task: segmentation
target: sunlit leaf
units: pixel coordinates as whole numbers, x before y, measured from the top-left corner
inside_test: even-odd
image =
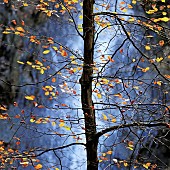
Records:
[[[32,65],[32,63],[28,61],[26,62],[28,65]]]
[[[113,95],[120,98],[122,98],[122,95],[119,93]]]
[[[164,17],[159,19],[164,22],[168,22],[169,20],[169,18],[168,17]]]
[[[164,44],[164,40],[160,40],[159,43],[160,46],[163,46]]]
[[[117,121],[116,118],[112,118],[114,119],[110,120],[114,123]]]
[[[148,67],[144,68],[142,68],[142,72],[146,72],[151,69]]]
[[[107,117],[103,112],[102,116],[103,114],[103,120],[107,121],[109,119]]]
[[[4,106],[1,106],[0,104],[0,110],[2,110],[6,111],[8,109]]]
[[[3,0],[4,3],[8,3],[8,0]]]
[[[63,126],[65,129],[66,130],[68,131],[72,129],[68,126]]]
[[[145,48],[146,50],[150,50],[151,49],[149,45],[146,45]]]
[[[160,86],[161,86],[162,82],[160,81],[155,82]]]
[[[62,56],[64,57],[68,56],[67,52],[64,50],[62,50],[61,53]]]
[[[147,164],[143,164],[143,167],[147,169],[151,166],[151,163],[145,163]]]
[[[47,96],[50,94],[49,91],[46,91],[45,94]]]
[[[156,61],[159,62],[163,60],[163,57],[160,57],[156,58]]]
[[[50,53],[50,50],[47,50],[43,51],[43,54],[47,54]]]
[[[6,31],[1,32],[4,34],[10,34],[12,32]]]
[[[65,126],[65,123],[63,122],[62,121],[59,125],[59,127],[61,127]]]
[[[30,100],[34,100],[35,98],[36,97],[32,95],[30,96],[25,96],[25,99]]]
[[[79,19],[83,19],[83,15],[81,15],[80,14]]]
[[[113,151],[108,151],[107,154],[111,155]]]
[[[126,147],[130,150],[133,150],[133,148],[131,147]]]
[[[109,55],[108,58],[111,62],[115,62],[114,61]]]
[[[52,46],[52,48],[56,51],[58,51],[58,48],[56,46]]]
[[[42,68],[40,71],[41,74],[44,74],[44,70]]]
[[[35,119],[31,118],[30,121],[31,123],[35,122]]]
[[[53,84],[55,81],[56,83],[56,78],[54,76],[52,79]]]
[[[128,164],[129,163],[125,162],[123,163],[126,168],[128,165]]]
[[[97,96],[99,99],[103,97],[102,96],[100,93],[97,93]]]
[[[42,169],[43,166],[41,164],[37,164],[34,168],[37,170]]]
[[[16,62],[20,64],[26,64],[24,62],[18,61]]]
[[[78,24],[78,28],[79,32],[83,32],[82,24]]]
[[[52,126],[56,126],[56,122],[53,121],[52,124]]]
[[[25,32],[25,30],[21,27],[16,27],[16,30],[20,32]]]
[[[163,75],[167,78],[170,79],[170,75]]]

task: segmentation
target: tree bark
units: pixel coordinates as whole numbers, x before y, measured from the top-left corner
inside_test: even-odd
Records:
[[[84,114],[85,120],[85,125],[86,141],[87,161],[87,170],[96,170],[98,169],[98,165],[97,150],[98,140],[93,140],[93,139],[96,134],[95,109],[94,111],[94,108],[92,98],[92,84],[93,64],[94,43],[94,24],[93,9],[94,1],[92,0],[84,0],[83,3],[83,22],[84,52],[84,61],[82,77],[80,78],[81,90],[81,95],[82,109]]]

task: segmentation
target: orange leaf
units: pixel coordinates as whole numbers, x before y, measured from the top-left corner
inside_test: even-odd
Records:
[[[115,62],[114,61],[109,55],[108,58],[111,62]]]
[[[14,25],[18,24],[16,22],[16,20],[13,20],[11,21]]]
[[[53,83],[56,82],[56,78],[52,78],[52,81]]]
[[[68,56],[67,52],[64,50],[62,50],[61,53],[62,56],[64,57]]]
[[[2,0],[5,2],[3,3],[8,3],[8,0]]]
[[[37,164],[34,168],[37,170],[41,169],[43,166],[41,164]]]
[[[164,40],[160,40],[162,41],[159,41],[159,45],[162,46],[164,45]]]

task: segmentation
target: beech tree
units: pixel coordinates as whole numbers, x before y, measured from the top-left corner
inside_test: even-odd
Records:
[[[90,170],[105,169],[164,169],[168,167],[169,163],[166,155],[169,151],[169,89],[170,76],[169,71],[169,61],[170,57],[169,42],[170,31],[169,26],[169,19],[170,4],[165,0],[133,0],[97,1],[91,0],[53,0],[21,1],[3,0],[2,6],[11,10],[6,11],[8,16],[9,11],[20,17],[15,19],[10,13],[10,21],[1,23],[1,48],[2,56],[4,50],[14,47],[17,54],[12,61],[15,65],[9,64],[17,73],[18,81],[8,81],[1,76],[2,87],[0,109],[0,118],[4,125],[3,133],[9,133],[8,137],[0,140],[0,150],[1,168],[22,169],[26,168],[43,169],[85,169]],[[4,91],[6,95],[13,93],[18,94],[9,105],[4,99]],[[33,18],[42,19],[37,24],[38,29],[28,21],[29,13]],[[5,86],[11,88],[6,91],[4,90]],[[17,42],[23,44],[17,47]]]

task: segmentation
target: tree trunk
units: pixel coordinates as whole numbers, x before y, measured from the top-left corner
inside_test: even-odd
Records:
[[[82,76],[80,80],[81,88],[81,97],[82,107],[85,119],[85,126],[86,140],[87,146],[86,144],[87,158],[87,170],[96,170],[98,169],[98,165],[97,150],[98,140],[92,140],[94,137],[96,133],[95,111],[94,108],[92,98],[92,84],[93,64],[94,43],[94,18],[92,14],[93,14],[93,0],[84,0],[83,5],[83,18],[84,48],[84,60],[83,71]]]

